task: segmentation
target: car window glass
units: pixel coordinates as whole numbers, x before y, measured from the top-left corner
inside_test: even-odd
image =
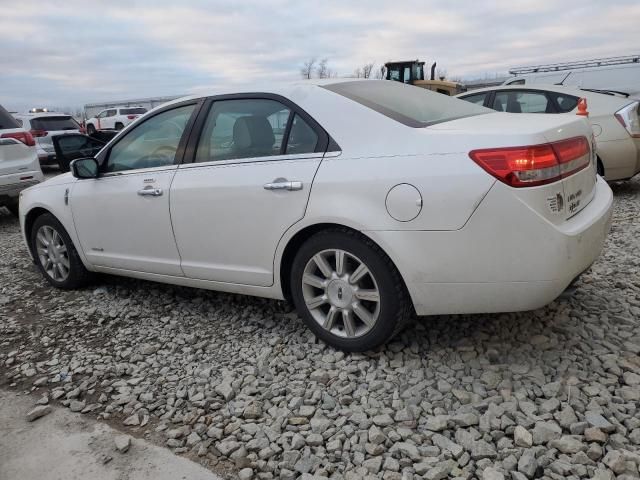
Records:
[[[554,112],[545,93],[539,92],[502,91],[495,94],[493,109],[500,111],[504,111],[512,113],[554,113]]]
[[[473,103],[477,105],[483,106],[487,94],[486,92],[484,93],[476,94],[463,97],[460,98],[464,100]]]
[[[96,118],[103,118],[105,117],[107,112],[105,111],[103,111],[98,114]]]
[[[318,141],[318,136],[314,129],[309,126],[300,116],[296,114],[293,121],[288,139],[285,154],[295,154],[310,153],[314,152]]]
[[[53,131],[74,130],[79,129],[79,125],[71,116],[44,116],[46,117],[32,118],[31,121],[31,127],[35,130]]]
[[[278,155],[282,153],[283,139],[290,113],[290,109],[277,101],[264,99],[242,99],[238,100],[226,100],[214,102],[205,124],[196,153],[196,162],[203,162]]]
[[[194,105],[187,105],[158,114],[144,122],[128,133],[112,147],[105,168],[105,172],[114,172],[134,169],[160,167],[173,164],[179,143],[188,121],[195,107]]]
[[[566,113],[571,111],[576,108],[579,100],[579,98],[573,96],[561,94],[556,94],[556,101],[561,112]]]
[[[7,111],[0,105],[0,129],[8,129],[17,128],[18,124],[8,111]]]
[[[425,89],[403,84],[398,82],[389,82],[364,80],[362,81],[348,81],[321,86],[326,89],[349,99],[398,122],[413,128],[419,128],[470,116],[491,113],[489,109]]]
[[[108,118],[109,117],[114,116],[116,115],[116,111],[114,108],[113,110],[109,110],[107,113]]]

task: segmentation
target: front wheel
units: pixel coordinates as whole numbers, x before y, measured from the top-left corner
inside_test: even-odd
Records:
[[[291,292],[296,308],[309,328],[323,341],[337,348],[347,351],[364,351],[372,349],[392,339],[414,314],[400,274],[386,254],[370,240],[358,233],[347,230],[330,230],[316,234],[305,242],[296,255],[291,270]]]
[[[36,264],[47,281],[55,287],[63,289],[74,289],[82,286],[89,282],[91,275],[84,266],[68,234],[60,222],[52,214],[43,214],[36,219],[33,225],[30,237],[31,249],[36,259]]]
[[[91,136],[95,134],[96,133],[96,129],[93,124],[87,124],[87,125],[86,129],[87,135]]]

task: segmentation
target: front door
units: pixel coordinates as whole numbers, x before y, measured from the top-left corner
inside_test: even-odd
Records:
[[[169,212],[169,193],[172,180],[177,169],[176,163],[183,149],[186,126],[196,106],[192,103],[161,112],[148,119],[122,137],[112,146],[101,163],[101,175],[95,179],[77,180],[71,189],[69,199],[79,240],[88,260],[95,266],[151,273],[181,276],[180,260],[172,230]]]
[[[195,154],[195,162],[180,165],[171,189],[171,216],[185,277],[230,283],[260,286],[272,286],[274,254],[279,241],[287,229],[304,216],[313,179],[322,158],[326,142],[322,143],[323,134],[310,118],[305,118],[293,108],[273,99],[252,98],[215,101],[209,112]]]

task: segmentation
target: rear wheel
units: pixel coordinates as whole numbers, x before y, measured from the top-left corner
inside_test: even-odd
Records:
[[[124,127],[123,123],[119,122],[118,121],[115,125],[115,129],[119,131],[123,129]]]
[[[296,255],[292,265],[291,276],[292,297],[298,311],[309,328],[323,341],[337,348],[347,351],[364,351],[372,349],[392,339],[412,316],[413,311],[403,282],[398,271],[383,251],[367,238],[347,230],[331,230],[316,234],[304,243]]]
[[[60,222],[52,214],[43,214],[36,219],[32,227],[30,238],[31,248],[39,269],[47,281],[55,287],[63,289],[75,289],[88,283],[92,274],[85,268],[68,234]]]

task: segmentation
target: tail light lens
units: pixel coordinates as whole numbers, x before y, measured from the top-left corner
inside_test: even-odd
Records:
[[[136,116],[138,115],[129,115],[128,114],[127,119],[132,120],[138,117]]]
[[[510,186],[518,188],[536,186],[548,184],[569,176],[589,166],[590,162],[590,148],[588,140],[584,137],[575,137],[565,140],[552,143],[531,146],[473,150],[468,154],[478,165],[497,179]]]
[[[12,138],[17,140],[23,143],[28,146],[35,146],[35,141],[31,133],[26,131],[21,132],[5,133],[0,136],[2,138]]]
[[[30,130],[31,135],[36,138],[39,137],[44,137],[48,135],[48,131],[44,130],[39,130],[34,129]]]
[[[631,137],[640,138],[640,114],[639,110],[640,102],[634,102],[624,107],[615,113],[615,117],[629,133]]]

